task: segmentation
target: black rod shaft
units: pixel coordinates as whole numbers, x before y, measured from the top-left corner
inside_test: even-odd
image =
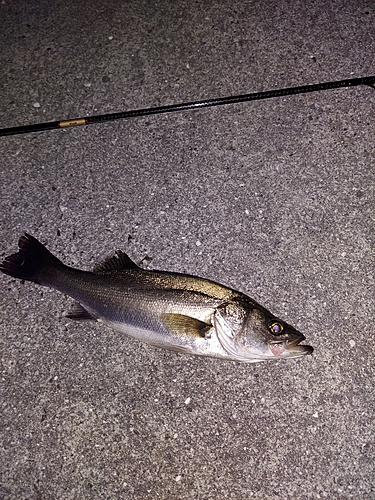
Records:
[[[264,99],[332,89],[350,87],[361,85],[367,85],[373,87],[375,84],[375,76],[343,80],[288,88],[233,96],[170,105],[133,110],[93,116],[89,116],[67,120],[56,121],[29,125],[6,128],[0,129],[0,136],[21,134],[69,127],[103,122],[120,119],[124,119],[142,116],[209,107]]]

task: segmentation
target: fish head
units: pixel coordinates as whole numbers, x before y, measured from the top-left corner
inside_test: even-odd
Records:
[[[311,354],[314,349],[310,346],[300,344],[306,337],[292,326],[276,317],[257,303],[245,300],[233,300],[217,308],[214,315],[214,324],[219,340],[226,351],[235,359],[242,362],[253,362],[283,358],[293,358]]]

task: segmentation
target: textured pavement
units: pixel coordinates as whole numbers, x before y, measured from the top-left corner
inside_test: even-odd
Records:
[[[0,275],[1,401],[0,498],[16,500],[83,499],[371,499],[375,498],[374,435],[374,225],[375,89],[357,87],[61,130],[1,138],[0,219],[1,258],[16,251],[19,236],[26,230],[38,238],[66,263],[87,270],[119,248],[147,267],[189,273],[210,278],[243,291],[302,331],[315,350],[312,357],[250,365],[184,356],[143,345],[96,323],[75,323],[63,317],[72,300],[51,290]],[[5,127],[365,76],[375,75],[375,6],[373,1],[221,1],[215,2],[23,0],[0,2],[1,127]]]

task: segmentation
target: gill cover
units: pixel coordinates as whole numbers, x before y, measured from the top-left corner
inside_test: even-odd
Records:
[[[243,305],[239,302],[234,300],[218,307],[214,313],[213,322],[220,342],[222,346],[232,358],[240,362],[245,362],[249,363],[258,361],[264,359],[264,357],[259,349],[245,349],[243,345],[238,341],[243,334],[246,326],[248,313]]]

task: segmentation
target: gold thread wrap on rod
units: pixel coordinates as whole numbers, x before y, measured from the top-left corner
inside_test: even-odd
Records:
[[[58,125],[61,128],[63,128],[75,126],[84,125],[87,123],[85,119],[83,118],[79,118],[77,119],[73,119],[60,121]]]

